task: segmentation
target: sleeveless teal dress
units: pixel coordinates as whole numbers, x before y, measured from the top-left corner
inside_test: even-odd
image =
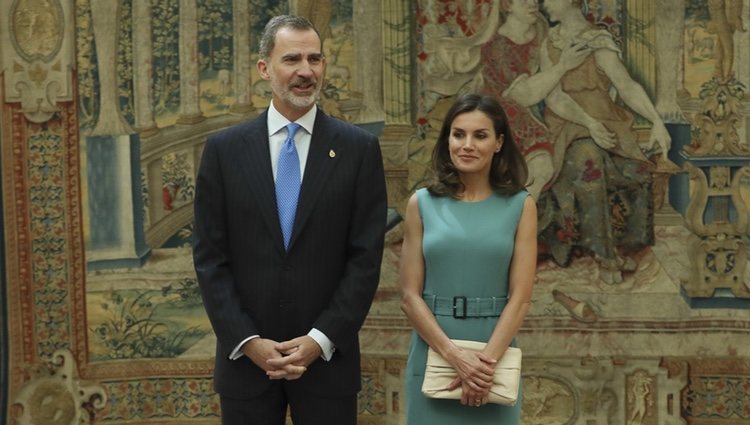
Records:
[[[493,195],[481,202],[464,202],[448,197],[434,197],[424,188],[417,191],[419,210],[423,225],[423,252],[425,263],[425,279],[423,297],[435,315],[437,321],[449,338],[482,341],[488,340],[507,301],[509,268],[514,246],[515,235],[527,193],[523,191],[511,196]],[[443,400],[427,398],[421,392],[426,362],[427,345],[417,333],[413,332],[405,371],[406,415],[408,425],[436,425],[467,424],[520,425],[521,394],[516,405],[511,407],[485,403],[482,407],[464,406],[457,400]],[[455,315],[463,318],[454,317],[453,304],[457,306]]]

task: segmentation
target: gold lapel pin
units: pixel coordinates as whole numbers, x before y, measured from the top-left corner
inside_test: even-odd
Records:
[[[332,148],[329,152],[329,156],[330,158],[334,158],[336,155],[335,151]]]

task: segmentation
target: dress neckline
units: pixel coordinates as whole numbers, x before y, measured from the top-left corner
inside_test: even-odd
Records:
[[[458,203],[463,204],[480,204],[485,202],[491,199],[497,195],[493,192],[486,197],[480,200],[468,201],[456,198],[452,198]]]

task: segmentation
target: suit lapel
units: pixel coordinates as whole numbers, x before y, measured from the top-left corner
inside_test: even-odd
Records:
[[[270,161],[270,155],[267,120],[267,111],[249,123],[246,128],[242,130],[244,151],[239,157],[240,164],[239,169],[244,170],[247,181],[248,192],[254,195],[262,215],[273,236],[273,243],[283,256],[285,252],[276,205],[275,188]]]
[[[291,250],[312,211],[321,189],[325,186],[331,171],[340,159],[343,145],[340,139],[340,135],[334,120],[327,116],[319,109],[317,113],[309,151],[305,168],[305,172],[301,188],[293,232],[289,247]]]

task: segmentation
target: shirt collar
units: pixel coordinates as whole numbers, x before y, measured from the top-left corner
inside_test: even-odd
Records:
[[[291,122],[279,112],[275,107],[271,100],[269,107],[267,122],[269,134],[270,136],[275,134]],[[307,133],[312,135],[313,125],[314,124],[317,112],[317,106],[315,103],[312,108],[295,122],[307,131]]]

